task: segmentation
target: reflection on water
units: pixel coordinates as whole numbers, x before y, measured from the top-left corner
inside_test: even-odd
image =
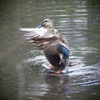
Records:
[[[27,89],[25,93],[25,98],[28,99],[33,99],[38,98],[36,99],[41,98],[43,100],[47,100],[49,98],[53,100],[55,100],[58,96],[58,100],[59,100],[60,96],[62,96],[70,91],[70,89],[69,76],[61,75],[63,76],[49,75],[41,75],[43,76],[39,76],[39,78],[34,81],[36,82],[28,82]],[[44,79],[45,80],[40,80],[40,77]]]
[[[40,0],[14,0],[16,1],[11,0],[6,2],[1,0],[0,3],[1,4],[0,9],[0,28],[1,26],[0,35],[0,100],[15,100],[13,99],[22,100],[64,100],[68,99],[69,100],[99,100],[100,98],[100,52],[99,54],[100,48],[100,0],[62,0],[64,1],[58,0],[48,0],[50,1]],[[41,67],[43,63],[49,64],[44,56],[42,51],[39,51],[37,47],[30,43],[27,43],[18,32],[19,27],[35,27],[45,18],[50,18],[54,23],[56,29],[60,32],[65,35],[69,43],[71,52],[70,60],[80,61],[80,64],[72,67],[68,67],[68,73],[59,75],[48,74],[46,70],[42,67]]]

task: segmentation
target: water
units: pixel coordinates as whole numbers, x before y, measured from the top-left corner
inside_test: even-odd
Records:
[[[48,0],[50,1],[44,0],[15,0],[5,1],[1,0],[0,3],[1,4],[0,9],[0,100],[57,100],[99,100],[100,98],[100,1],[98,0]],[[71,52],[70,60],[79,61],[80,64],[72,67],[68,67],[68,73],[59,75],[48,74],[46,70],[42,67],[41,67],[43,63],[48,63],[42,52],[34,45],[25,41],[18,31],[19,27],[37,27],[44,18],[50,18],[54,23],[55,28],[59,30],[59,32],[65,35],[69,43]]]

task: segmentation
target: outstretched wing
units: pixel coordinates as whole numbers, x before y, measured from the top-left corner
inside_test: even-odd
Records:
[[[37,35],[41,36],[44,36],[45,34],[46,32],[47,34],[47,30],[43,28],[20,28],[19,31],[23,34],[21,35],[34,36],[39,36]]]
[[[59,32],[54,30],[56,29],[51,30],[47,30],[47,31],[43,29],[40,28],[40,29],[33,28],[32,30],[27,29],[27,30],[23,28],[20,30],[23,34],[23,37],[24,35],[26,39],[30,42],[37,44],[38,47],[42,49],[45,53],[49,55],[50,53],[50,55],[54,54],[58,54],[59,52],[59,45],[61,44],[67,47],[68,46],[66,41],[65,40],[64,36],[58,33]]]
[[[30,39],[34,41],[33,42],[37,44],[37,46],[44,50],[44,52],[47,54],[51,54],[49,55],[54,54],[58,54],[59,52],[58,47],[59,49],[60,41],[58,38],[58,37],[53,36],[48,38],[46,37],[47,38],[43,37],[42,38],[40,37],[34,37]]]

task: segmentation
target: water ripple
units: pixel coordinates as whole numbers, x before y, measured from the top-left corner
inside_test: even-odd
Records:
[[[72,77],[76,77],[77,76],[80,80],[76,82],[75,82],[72,84],[70,84],[75,86],[76,85],[87,86],[100,85],[100,73],[99,75],[100,69],[100,63],[97,63],[97,64],[89,66],[82,66],[84,67],[80,66],[77,66],[73,68],[70,68],[69,73],[70,76]]]

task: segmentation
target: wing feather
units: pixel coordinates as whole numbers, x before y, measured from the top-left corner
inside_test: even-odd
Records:
[[[59,33],[56,29],[47,29],[49,30],[41,29],[42,28],[38,29],[37,28],[29,29],[21,28],[20,30],[23,34],[23,35],[25,38],[26,39],[30,42],[37,44],[37,48],[38,47],[43,50],[46,54],[51,54],[49,55],[54,54],[58,54],[59,53],[59,49],[58,49],[60,44],[61,44],[68,48],[68,44],[64,36],[60,34]]]

